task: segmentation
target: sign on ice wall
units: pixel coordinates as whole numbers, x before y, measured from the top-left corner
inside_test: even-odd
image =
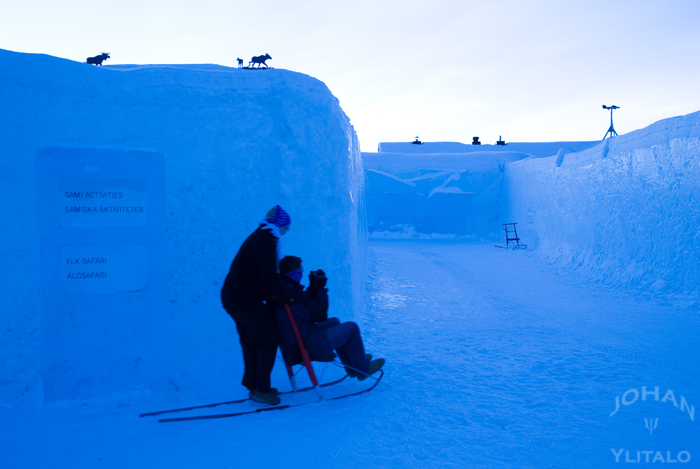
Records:
[[[165,386],[162,339],[165,289],[165,255],[164,156],[155,152],[69,148],[43,148],[37,152],[42,267],[41,271],[42,369],[45,402],[106,394],[142,385],[157,389]]]

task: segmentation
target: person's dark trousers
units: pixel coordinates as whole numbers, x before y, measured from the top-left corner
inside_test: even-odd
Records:
[[[278,343],[278,336],[276,326],[269,311],[263,305],[253,310],[245,311],[227,310],[236,323],[242,349],[245,368],[242,384],[251,391],[256,390],[262,393],[269,393],[271,388],[270,376],[275,362]]]
[[[331,346],[337,353],[342,363],[362,372],[367,372],[369,369],[369,362],[366,357],[365,351],[359,328],[355,322],[346,322],[323,330]]]

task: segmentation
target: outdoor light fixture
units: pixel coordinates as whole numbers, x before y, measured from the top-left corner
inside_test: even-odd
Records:
[[[613,115],[613,110],[618,109],[619,109],[619,107],[615,105],[610,106],[602,105],[603,109],[608,110],[609,108],[611,115],[611,124],[603,139],[603,140],[610,134],[611,138],[613,136],[618,136],[618,135],[613,126],[613,120],[612,113]]]

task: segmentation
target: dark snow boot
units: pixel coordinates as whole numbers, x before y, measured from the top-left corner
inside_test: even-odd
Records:
[[[367,374],[361,374],[357,377],[359,381],[363,381],[373,374],[381,369],[385,363],[385,359],[381,358],[380,359],[372,360],[370,364],[370,368]]]
[[[279,393],[278,389],[273,387],[270,388],[270,393],[275,394],[273,395],[278,395]],[[250,395],[254,389],[250,389],[249,387],[249,398],[250,396]]]
[[[254,401],[260,403],[271,405],[273,406],[279,404],[281,400],[278,396],[277,393],[273,393],[271,388],[271,391],[267,393],[263,393],[259,391],[255,390],[249,393],[249,398]]]
[[[356,378],[358,374],[355,370],[346,367],[346,372],[349,378]],[[372,358],[372,354],[366,354],[367,361],[371,362]]]

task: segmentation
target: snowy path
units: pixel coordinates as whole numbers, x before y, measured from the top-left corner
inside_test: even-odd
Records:
[[[630,459],[643,450],[671,451],[672,458],[685,449],[693,459],[682,467],[696,467],[700,458],[700,424],[668,402],[638,401],[611,417],[616,397],[633,388],[660,386],[660,398],[671,388],[679,404],[682,395],[690,405],[700,405],[698,364],[700,323],[696,311],[682,311],[603,286],[597,286],[540,262],[535,252],[499,250],[491,246],[440,241],[373,241],[375,268],[369,287],[368,312],[360,321],[369,352],[388,358],[384,382],[372,393],[355,398],[241,418],[165,425],[135,417],[140,412],[173,404],[166,402],[139,402],[96,409],[45,407],[28,416],[2,410],[0,461],[1,467],[246,467],[429,468],[458,467],[569,468],[617,466],[611,448],[631,450]],[[652,436],[644,426],[644,417],[660,418]],[[280,365],[273,378],[276,385],[285,382]]]
[[[499,250],[491,246],[432,242],[374,242],[372,247],[378,258],[372,309],[378,314],[363,326],[382,332],[371,341],[384,344],[392,358],[390,404],[382,409],[388,431],[404,425],[405,436],[397,440],[403,448],[401,459],[427,459],[436,467],[447,461],[472,467],[600,467],[615,458],[610,448],[676,450],[692,441],[698,451],[700,431],[686,419],[667,423],[664,444],[657,440],[650,446],[642,415],[626,415],[613,421],[614,397],[632,388],[659,386],[698,397],[698,318],[696,312],[683,312],[635,299],[618,291],[582,284],[579,278],[540,264],[532,252]]]

